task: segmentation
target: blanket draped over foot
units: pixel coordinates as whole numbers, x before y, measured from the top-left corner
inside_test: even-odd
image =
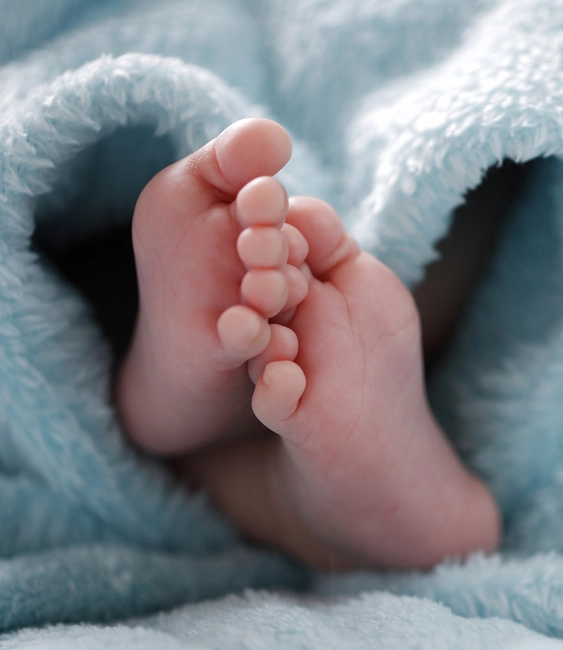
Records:
[[[563,408],[563,1],[551,0],[0,0],[0,634],[2,648],[328,648],[563,648]],[[448,352],[432,373],[429,392],[436,412],[466,462],[489,483],[502,508],[506,538],[498,556],[446,562],[430,573],[366,572],[344,576],[313,575],[277,553],[247,545],[200,494],[189,494],[158,464],[133,451],[122,436],[111,403],[111,350],[91,306],[63,275],[55,260],[72,249],[128,226],[139,189],[159,169],[198,148],[238,118],[258,115],[273,117],[290,130],[296,143],[293,160],[280,176],[290,192],[318,195],[337,206],[351,233],[413,288],[420,280],[456,210],[492,167],[520,166],[501,237]],[[507,190],[500,179],[484,202]],[[39,630],[32,626],[65,623]]]

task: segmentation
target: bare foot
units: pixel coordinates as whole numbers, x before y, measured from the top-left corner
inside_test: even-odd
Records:
[[[280,436],[244,441],[186,462],[188,470],[196,473],[215,499],[252,538],[281,547],[307,562],[322,567],[388,566],[428,568],[447,556],[464,556],[476,550],[493,551],[499,541],[499,515],[490,493],[482,483],[464,469],[431,414],[425,396],[418,312],[410,293],[390,270],[362,250],[344,232],[338,217],[329,206],[315,199],[297,198],[291,201],[288,219],[306,238],[310,249],[307,262],[313,274],[308,293],[289,325],[299,339],[298,357],[264,364],[249,363],[249,371],[257,381],[253,401],[254,412],[266,427]]]
[[[307,293],[307,282],[297,269],[307,253],[307,243],[294,227],[283,224],[289,207],[285,190],[271,175],[280,170],[291,156],[291,141],[282,127],[268,120],[258,119],[237,122],[201,150],[160,172],[145,188],[138,201],[133,220],[133,240],[139,288],[140,308],[134,338],[116,382],[117,405],[124,428],[135,442],[150,452],[169,455],[186,452],[228,436],[233,437],[263,429],[251,411],[252,386],[245,362],[259,354],[262,365],[274,359],[295,358],[298,346],[294,332],[277,325],[270,325],[269,318],[292,309]]]
[[[140,312],[132,344],[116,382],[117,406],[126,431],[141,447],[160,454],[181,455],[189,478],[199,481],[250,537],[278,546],[314,565],[429,567],[447,555],[464,555],[475,550],[492,551],[500,534],[497,510],[488,490],[461,465],[429,411],[424,391],[418,314],[410,293],[388,269],[364,252],[344,232],[336,214],[324,202],[300,197],[288,203],[284,188],[271,177],[289,160],[291,144],[284,129],[267,120],[247,120],[232,126],[202,150],[156,175],[140,197],[132,224],[140,297]],[[306,257],[310,273],[308,285],[300,268]],[[222,440],[223,447],[208,447]]]

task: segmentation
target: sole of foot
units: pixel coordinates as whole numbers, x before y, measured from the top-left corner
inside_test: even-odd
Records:
[[[140,301],[139,313],[131,346],[117,378],[117,406],[124,429],[136,444],[148,451],[163,455],[177,455],[226,439],[257,432],[263,428],[253,415],[250,404],[253,390],[246,363],[257,356],[254,368],[282,358],[294,358],[298,351],[294,333],[270,322],[271,317],[287,315],[304,297],[309,286],[299,269],[308,251],[306,241],[296,228],[285,223],[289,207],[285,188],[271,176],[283,167],[291,155],[291,142],[284,128],[266,119],[248,119],[232,125],[201,150],[163,170],[149,182],[137,202],[132,228]]]
[[[312,565],[323,569],[369,567],[429,568],[446,557],[464,557],[475,551],[493,552],[501,535],[497,505],[485,485],[463,467],[429,409],[425,393],[418,312],[410,293],[388,268],[361,250],[345,232],[337,215],[328,205],[315,199],[301,197],[290,200],[287,221],[307,239],[309,250],[306,261],[311,273],[308,294],[297,308],[289,326],[299,342],[297,357],[273,360],[252,373],[256,385],[252,403],[255,414],[267,429],[278,434],[240,442],[200,457],[185,467],[196,472],[214,499],[250,538],[275,546]]]

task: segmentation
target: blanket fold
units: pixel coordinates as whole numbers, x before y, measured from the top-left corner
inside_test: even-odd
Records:
[[[396,0],[384,3],[336,0],[166,0],[157,4],[142,0],[0,0],[0,633],[0,647],[261,648],[265,647],[526,648],[563,647],[560,614],[563,538],[563,182],[563,3],[558,0]],[[89,305],[36,246],[39,237],[58,252],[128,225],[138,192],[157,170],[199,148],[236,119],[260,114],[279,120],[295,137],[294,159],[280,175],[290,194],[312,194],[332,202],[359,243],[391,267],[410,288],[420,281],[456,211],[489,170],[508,160],[525,166],[499,243],[448,352],[429,379],[430,398],[436,413],[466,463],[487,480],[501,505],[507,534],[499,556],[447,563],[428,573],[364,572],[346,576],[319,576],[272,552],[246,545],[202,494],[188,492],[160,465],[132,449],[122,435],[111,400],[111,352]],[[99,625],[22,630],[25,626],[79,622]],[[183,605],[180,609],[150,618],[148,613]],[[493,184],[489,202],[506,189]]]

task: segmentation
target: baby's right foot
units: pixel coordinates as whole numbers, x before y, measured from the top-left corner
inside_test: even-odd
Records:
[[[288,219],[308,241],[309,292],[288,324],[300,340],[296,359],[281,359],[265,364],[254,359],[248,362],[249,374],[257,384],[252,400],[255,413],[268,429],[280,435],[244,440],[200,456],[185,465],[187,473],[197,476],[214,499],[250,537],[282,548],[305,561],[324,568],[370,566],[428,568],[448,556],[463,556],[476,551],[493,552],[499,537],[498,512],[489,490],[463,467],[431,413],[425,395],[418,314],[411,294],[392,272],[347,236],[337,215],[326,203],[300,196],[292,201]]]
[[[258,119],[239,122],[194,154],[160,172],[147,186],[138,201],[133,220],[133,240],[141,305],[132,344],[118,376],[116,390],[119,415],[127,433],[138,444],[150,452],[168,455],[185,453],[221,439],[263,430],[251,410],[252,387],[245,362],[258,355],[261,363],[297,356],[296,335],[286,328],[268,323],[271,317],[290,311],[307,293],[307,282],[298,269],[308,252],[304,237],[292,226],[283,225],[289,206],[284,188],[272,176],[286,164],[291,152],[291,141],[283,128],[271,121]]]
[[[390,270],[364,251],[346,234],[339,218],[329,206],[315,199],[299,198],[294,201],[288,217],[310,243],[307,262],[313,275],[308,292],[290,324],[299,339],[299,353],[295,360],[269,362],[257,382],[252,404],[257,416],[271,430],[280,435],[280,444],[272,446],[269,486],[282,522],[274,539],[308,561],[322,564],[330,554],[334,563],[427,568],[449,555],[464,556],[477,550],[492,552],[499,540],[498,512],[489,490],[463,467],[428,407],[424,387],[419,318],[412,295]]]

